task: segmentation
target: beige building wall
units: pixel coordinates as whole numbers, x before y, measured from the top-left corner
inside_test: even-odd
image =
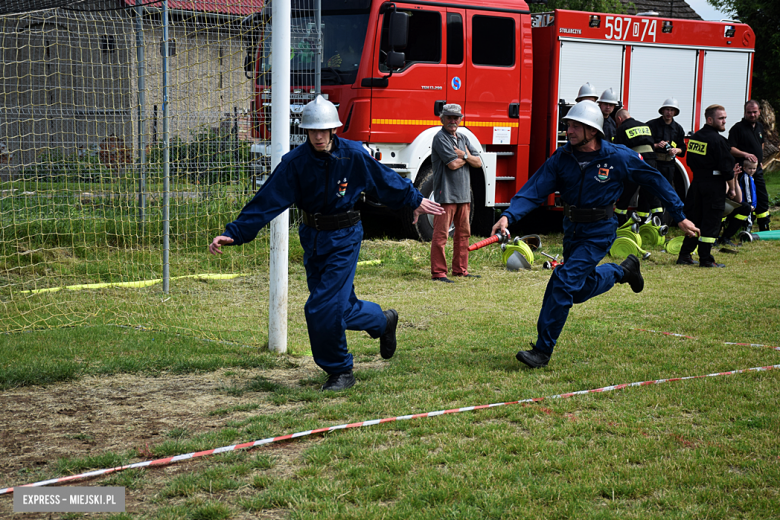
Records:
[[[0,145],[3,152],[0,167],[8,171],[30,164],[47,154],[95,153],[110,135],[122,141],[128,149],[137,150],[139,110],[138,67],[135,12],[130,10],[83,12],[55,10],[19,16],[0,17]],[[175,42],[176,55],[169,58],[169,129],[171,136],[187,141],[197,132],[233,122],[234,108],[241,115],[248,112],[252,92],[251,81],[244,76],[243,65],[246,48],[236,20],[172,12],[169,33]],[[162,110],[163,92],[161,55],[162,21],[159,13],[147,13],[143,26],[145,85],[144,119],[142,128],[147,146],[162,139]]]

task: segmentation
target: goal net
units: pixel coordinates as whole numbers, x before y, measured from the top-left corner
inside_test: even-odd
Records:
[[[224,256],[209,256],[206,246],[234,219],[270,171],[264,136],[252,128],[254,110],[270,119],[270,109],[263,100],[270,92],[270,75],[265,93],[261,87],[271,69],[254,71],[270,52],[270,17],[259,14],[271,5],[261,0],[168,0],[168,58],[161,56],[165,21],[162,1],[124,0],[13,0],[0,15],[0,313],[0,333],[69,326],[112,325],[146,328],[262,347],[267,340],[269,242],[267,227],[250,244],[225,250]],[[293,48],[311,44],[311,33],[293,22]],[[168,246],[169,292],[163,292],[164,250]],[[294,9],[313,11],[313,0],[294,3]],[[303,255],[293,239],[290,253],[293,263]],[[165,226],[166,203],[170,226]],[[168,129],[167,155],[164,131]]]

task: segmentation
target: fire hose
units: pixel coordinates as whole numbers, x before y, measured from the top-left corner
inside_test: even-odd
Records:
[[[741,232],[738,236],[739,242],[751,242],[755,241],[780,240],[780,230],[771,230],[769,231],[762,231],[753,233],[745,231]]]
[[[501,244],[502,256],[502,260],[509,271],[516,271],[520,269],[530,270],[534,260],[533,252],[542,246],[540,235],[528,235],[521,237],[517,237],[509,244],[509,234],[497,234],[469,246],[469,251],[473,251],[497,242]]]
[[[469,252],[477,250],[487,246],[494,243],[499,242],[503,244],[507,243],[509,239],[509,234],[500,234],[498,233],[488,238],[484,239],[469,246],[468,249]]]

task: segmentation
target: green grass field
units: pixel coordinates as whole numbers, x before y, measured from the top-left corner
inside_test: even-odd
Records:
[[[780,205],[780,170],[772,170],[774,171],[765,172],[765,179],[767,186],[767,190],[769,194],[770,198],[770,202],[775,206]]]
[[[542,269],[539,255],[531,272],[506,272],[495,245],[471,254],[470,266],[481,278],[447,285],[430,282],[427,245],[409,241],[367,240],[360,259],[382,259],[382,264],[358,268],[355,284],[358,296],[399,310],[399,349],[393,360],[381,360],[377,341],[362,333],[347,332],[359,383],[344,394],[323,394],[317,390],[326,377],[311,361],[302,307],[307,295],[298,245],[291,244],[289,352],[280,356],[263,349],[267,325],[267,266],[241,260],[252,275],[233,280],[185,282],[168,296],[177,313],[158,312],[160,288],[109,291],[68,293],[66,309],[78,310],[116,298],[115,308],[85,311],[80,326],[0,335],[0,409],[6,425],[0,427],[0,488],[126,463],[165,457],[339,424],[547,396],[619,384],[780,364],[780,351],[725,342],[780,346],[780,242],[746,244],[737,255],[715,254],[728,268],[709,270],[674,265],[675,257],[656,250],[642,266],[647,288],[637,296],[624,285],[573,309],[548,368],[533,371],[520,366],[513,354],[535,339],[537,315],[550,272]],[[668,383],[370,426],[297,439],[246,452],[235,452],[153,469],[129,471],[72,484],[126,487],[127,510],[123,515],[92,515],[88,518],[213,519],[274,518],[454,518],[774,518],[780,509],[780,370]],[[163,321],[147,331],[120,326],[131,305]],[[561,253],[560,236],[544,237],[544,251]],[[12,517],[12,496],[0,496],[0,516]],[[695,337],[688,339],[635,330],[666,331]],[[206,323],[213,328],[209,337],[193,337]],[[203,252],[191,252],[188,262],[203,263]],[[80,518],[86,515],[56,513],[50,518]],[[44,310],[62,296],[46,295]],[[780,190],[778,176],[769,176],[776,195]],[[230,262],[234,250],[215,262]]]

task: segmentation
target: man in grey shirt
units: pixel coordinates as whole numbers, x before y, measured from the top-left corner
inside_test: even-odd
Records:
[[[455,228],[452,267],[452,276],[479,277],[468,273],[468,251],[470,232],[469,216],[470,212],[470,167],[482,167],[479,151],[473,147],[466,136],[458,133],[457,129],[463,117],[460,105],[454,104],[445,104],[441,116],[442,128],[434,137],[432,142],[433,198],[445,210],[443,214],[434,217],[433,234],[431,244],[431,274],[434,281],[453,283],[447,276],[447,265],[445,257],[445,247],[450,227],[454,223]]]

